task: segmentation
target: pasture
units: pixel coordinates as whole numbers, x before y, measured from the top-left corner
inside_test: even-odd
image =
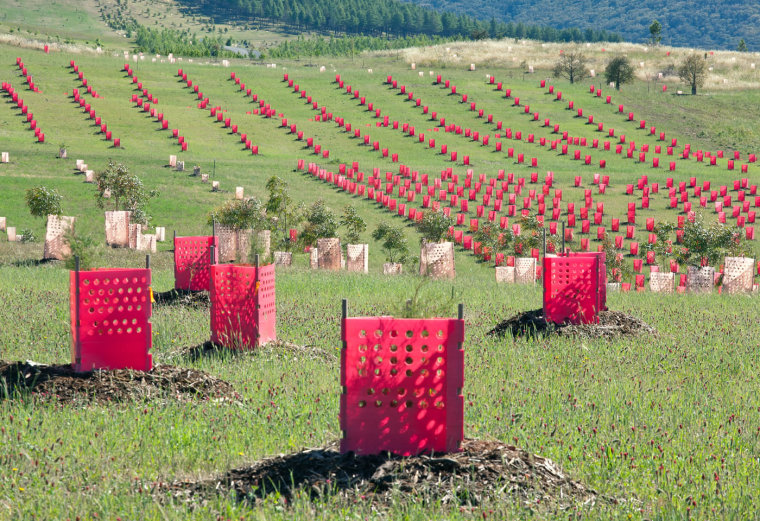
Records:
[[[25,189],[42,184],[63,194],[63,214],[77,216],[77,230],[103,242],[103,212],[96,204],[95,190],[74,167],[76,158],[101,171],[110,159],[124,163],[160,194],[148,204],[153,224],[182,235],[208,234],[207,213],[234,196],[237,185],[263,200],[266,181],[275,174],[287,182],[295,199],[309,203],[321,199],[337,213],[351,203],[369,225],[361,240],[370,244],[370,274],[322,273],[308,269],[308,255],[296,254],[293,268],[277,268],[278,343],[249,352],[192,354],[209,336],[208,306],[154,305],[153,363],[200,369],[233,385],[236,396],[187,400],[170,393],[120,403],[58,402],[51,398],[13,395],[0,400],[0,518],[162,519],[519,518],[531,511],[539,518],[649,519],[748,518],[758,510],[760,410],[756,401],[758,324],[755,295],[610,293],[609,308],[639,317],[655,328],[657,335],[606,340],[555,337],[517,338],[486,335],[500,321],[541,305],[541,286],[496,285],[492,261],[456,245],[457,278],[424,285],[424,299],[443,302],[453,291],[465,309],[465,438],[499,441],[554,460],[567,475],[595,491],[595,501],[566,503],[555,498],[529,502],[507,483],[488,494],[453,493],[454,503],[391,488],[388,502],[372,496],[309,498],[308,490],[290,497],[272,494],[253,506],[222,493],[186,499],[165,484],[211,478],[270,456],[330,445],[339,440],[340,300],[348,299],[351,316],[395,314],[419,283],[417,276],[382,277],[383,255],[369,234],[383,219],[402,224],[414,252],[420,237],[408,218],[408,208],[422,209],[427,195],[463,218],[455,230],[467,235],[481,205],[486,207],[478,223],[509,217],[505,229],[516,223],[528,197],[532,216],[538,211],[538,195],[546,195],[546,221],[550,222],[552,198],[562,189],[560,223],[571,201],[580,209],[589,189],[594,203],[604,202],[600,225],[578,215],[573,248],[585,237],[594,252],[599,244],[597,226],[624,236],[629,202],[635,205],[635,230],[623,242],[624,263],[643,258],[647,218],[669,223],[688,216],[681,194],[710,223],[719,216],[710,192],[727,189],[715,197],[725,208],[739,206],[737,217],[726,211],[726,225],[751,227],[760,176],[749,155],[756,152],[736,129],[752,127],[752,93],[723,89],[695,99],[647,90],[640,82],[619,92],[596,82],[593,95],[587,82],[572,85],[515,68],[412,67],[395,56],[276,64],[189,62],[43,52],[2,46],[0,50],[0,77],[13,85],[46,135],[39,143],[17,105],[5,94],[0,105],[0,148],[11,160],[0,165],[0,213],[10,225],[44,237],[44,223],[31,217],[24,202]],[[42,243],[12,243],[0,236],[0,359],[62,364],[69,361],[68,272],[58,263],[40,263]],[[376,168],[386,205],[337,186],[341,163],[350,169],[355,161],[366,182]],[[73,59],[99,97],[82,95],[122,143],[117,149],[72,98],[73,89],[84,89],[69,63]],[[174,287],[170,239],[152,256],[153,288],[158,293]],[[142,267],[143,253],[99,247],[97,266]],[[124,69],[125,62],[158,102],[151,105],[169,121],[168,130],[130,99],[143,96]],[[511,194],[524,178],[523,193],[497,211],[482,198],[491,180],[494,193],[506,181]],[[450,167],[470,206],[452,205],[448,173],[438,189],[434,180]],[[411,202],[398,191],[413,172],[419,172],[420,189]],[[195,164],[221,184],[219,193],[191,173]],[[40,92],[28,90],[15,58],[20,57]],[[641,176],[647,176],[650,208],[642,208]],[[390,199],[408,205],[405,217],[389,211]],[[185,162],[185,172],[167,167],[170,154]],[[297,168],[299,159],[318,165],[317,175]],[[698,149],[716,155],[715,165],[696,159]],[[563,132],[580,140],[562,154]],[[204,110],[188,79],[210,100]],[[175,127],[188,145],[185,152],[171,134]],[[243,132],[258,149],[256,155],[240,139]],[[640,254],[630,255],[631,241],[643,245]],[[552,171],[552,186],[543,194],[545,178]],[[209,112],[221,106],[222,122]],[[591,221],[588,234],[582,233],[582,220]],[[65,143],[69,158],[56,157]],[[483,188],[468,198],[477,181]],[[747,242],[757,258],[756,240]],[[268,103],[272,117],[260,115]],[[677,196],[668,194],[669,177]],[[637,149],[627,158],[631,140]]]

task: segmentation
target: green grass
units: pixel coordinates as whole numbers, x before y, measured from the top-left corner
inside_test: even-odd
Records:
[[[379,275],[383,259],[369,234],[380,220],[393,218],[376,204],[358,200],[295,170],[297,158],[314,158],[273,120],[247,114],[254,107],[227,78],[233,69],[260,96],[331,151],[330,160],[318,162],[336,172],[339,163],[359,160],[362,171],[397,171],[398,167],[327,123],[309,121],[316,113],[280,81],[286,71],[322,105],[401,155],[401,162],[432,176],[452,165],[461,176],[466,170],[390,128],[375,128],[375,119],[333,83],[334,69],[393,120],[407,121],[461,155],[471,155],[474,171],[492,176],[501,168],[522,177],[551,170],[567,201],[582,201],[582,189],[571,188],[573,176],[582,175],[587,188],[599,157],[608,159],[607,173],[614,179],[604,199],[606,218],[625,214],[624,186],[644,174],[663,187],[668,172],[593,150],[594,164],[588,168],[537,145],[502,141],[540,162],[534,170],[459,136],[431,131],[433,123],[381,82],[390,73],[451,122],[493,135],[495,130],[452,96],[394,60],[321,60],[327,71],[301,63],[279,64],[277,70],[236,63],[229,69],[201,60],[176,64],[140,62],[135,73],[159,99],[158,107],[191,144],[186,153],[153,121],[130,106],[132,86],[121,72],[122,58],[74,56],[102,98],[91,101],[125,148],[110,149],[67,95],[78,84],[67,68],[69,56],[1,47],[0,76],[23,88],[13,63],[21,55],[43,93],[21,92],[46,134],[46,144],[37,144],[5,97],[0,105],[0,149],[11,152],[11,164],[0,166],[3,191],[0,208],[9,225],[43,234],[43,223],[32,219],[23,203],[24,189],[43,184],[64,194],[63,213],[78,216],[77,229],[102,239],[104,218],[95,203],[94,188],[73,172],[78,157],[98,170],[111,158],[124,162],[162,195],[148,206],[156,224],[184,235],[207,233],[206,215],[242,185],[248,194],[264,197],[264,183],[274,173],[289,182],[293,196],[308,203],[322,197],[335,211],[354,203],[369,226],[362,238],[370,243],[370,276],[310,273],[305,255],[297,255],[294,269],[277,271],[279,338],[325,351],[326,361],[266,349],[241,357],[185,360],[179,351],[209,339],[208,315],[199,309],[154,308],[154,361],[200,368],[231,382],[243,397],[242,403],[139,403],[116,406],[58,407],[25,400],[1,401],[0,518],[42,518],[205,519],[213,516],[260,518],[362,518],[376,515],[368,505],[311,507],[302,500],[291,510],[272,503],[252,511],[224,497],[191,511],[186,505],[159,504],[147,492],[153,482],[218,474],[269,455],[322,445],[338,438],[340,298],[348,298],[353,314],[388,314],[413,293],[416,277],[385,278]],[[615,341],[558,339],[496,340],[484,334],[500,320],[541,305],[540,288],[495,286],[490,266],[457,249],[457,281],[430,284],[431,299],[438,300],[455,288],[466,307],[466,436],[499,439],[554,459],[573,477],[624,503],[594,508],[587,517],[628,519],[751,518],[758,509],[760,412],[752,401],[758,388],[756,346],[759,330],[752,297],[632,294],[610,294],[610,308],[637,315],[657,328],[658,337]],[[67,296],[68,274],[57,265],[33,266],[43,246],[11,244],[0,236],[0,342],[2,358],[64,364],[69,358]],[[651,95],[640,85],[613,96],[612,107],[586,93],[587,86],[556,83],[565,96],[638,143],[657,143],[615,112],[619,101],[670,136],[702,148],[728,147],[722,133],[731,125],[752,128],[753,108],[730,117],[736,106],[751,105],[754,94],[728,91],[695,99]],[[537,80],[508,69],[491,71],[527,104],[572,134],[596,138],[597,131],[537,87]],[[444,75],[507,126],[550,138],[550,133],[492,91],[482,74],[446,69]],[[261,147],[257,158],[242,150],[238,139],[212,120],[175,76],[179,66]],[[679,159],[676,181],[690,177],[728,185],[742,174]],[[224,191],[216,194],[195,178],[166,168],[170,153],[215,174]],[[459,511],[397,503],[388,517],[418,519],[468,517]],[[155,291],[173,287],[171,245],[164,243],[153,261]],[[100,248],[98,266],[142,266],[143,254]],[[663,190],[637,218],[675,219]],[[485,505],[501,517],[526,517],[516,504]],[[712,125],[692,141],[693,126],[702,121]],[[70,159],[56,159],[58,144],[66,142]],[[567,513],[539,511],[539,518],[567,517]],[[749,143],[734,137],[745,158]],[[753,184],[760,182],[753,164],[748,176]],[[414,249],[419,235],[405,228]],[[691,109],[704,102],[705,114]]]

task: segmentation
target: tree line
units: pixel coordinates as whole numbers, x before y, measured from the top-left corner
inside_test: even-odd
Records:
[[[620,35],[603,30],[570,28],[560,29],[520,23],[506,23],[493,18],[489,21],[479,20],[465,14],[438,11],[397,0],[299,0],[203,0],[191,3],[207,14],[213,15],[216,21],[229,20],[256,22],[278,22],[300,31],[307,30],[381,37],[409,37],[422,35],[449,38],[479,39],[486,38],[530,38],[544,41],[575,42],[621,41]],[[191,0],[181,0],[187,4]]]

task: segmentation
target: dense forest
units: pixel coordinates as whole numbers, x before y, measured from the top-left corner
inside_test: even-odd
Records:
[[[449,38],[453,37],[469,39],[512,37],[527,37],[547,41],[620,41],[619,35],[589,27],[585,30],[569,27],[560,30],[539,24],[511,23],[493,18],[481,20],[462,13],[441,12],[437,10],[395,0],[179,0],[185,6],[198,9],[217,20],[234,20],[254,23],[258,21],[275,22],[284,24],[296,30],[308,30],[380,37],[408,37],[421,36]]]
[[[760,3],[756,0],[715,0],[711,2],[698,2],[691,0],[580,0],[569,2],[562,0],[512,0],[508,2],[493,0],[408,0],[416,5],[472,15],[484,19],[496,18],[501,21],[521,22],[525,24],[556,27],[560,29],[572,27],[602,29],[619,33],[626,41],[643,42],[649,38],[649,26],[655,18],[662,24],[662,43],[667,45],[735,50],[743,37],[749,51],[760,51]]]

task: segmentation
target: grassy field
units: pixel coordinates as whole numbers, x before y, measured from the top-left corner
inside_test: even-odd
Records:
[[[754,129],[753,93],[729,90],[711,91],[697,99],[648,93],[645,83],[599,98],[588,95],[588,85],[554,82],[564,101],[538,87],[538,78],[507,67],[470,72],[451,66],[439,71],[481,108],[523,135],[522,141],[496,138],[496,128],[445,89],[393,57],[278,64],[276,69],[235,62],[230,68],[200,60],[171,64],[146,60],[132,65],[138,77],[159,100],[157,107],[190,143],[187,153],[155,121],[129,103],[134,87],[122,71],[123,58],[50,54],[0,46],[0,76],[18,89],[47,136],[39,145],[7,97],[0,104],[0,150],[10,152],[11,164],[0,164],[0,213],[13,226],[43,235],[45,226],[28,215],[23,190],[41,183],[64,194],[63,213],[78,217],[77,230],[102,240],[103,212],[95,205],[94,188],[74,172],[78,157],[98,171],[111,159],[124,162],[162,195],[149,204],[154,224],[185,235],[207,233],[206,215],[243,185],[247,194],[263,197],[266,180],[274,173],[287,181],[295,197],[308,203],[323,198],[336,212],[353,203],[369,225],[362,238],[370,244],[370,275],[318,274],[308,271],[306,255],[296,255],[296,267],[277,271],[279,339],[315,349],[321,357],[269,348],[254,353],[188,360],[184,349],[209,339],[208,311],[178,307],[154,308],[154,362],[199,368],[232,383],[243,399],[238,403],[157,401],[108,406],[54,406],[27,398],[0,401],[0,519],[81,519],[336,518],[522,518],[529,514],[515,503],[486,503],[473,510],[420,505],[404,497],[386,514],[367,504],[312,504],[304,497],[288,508],[276,500],[252,510],[225,497],[193,508],[148,493],[155,482],[214,475],[274,454],[323,445],[338,439],[340,298],[349,298],[353,315],[392,313],[415,290],[416,277],[385,278],[379,275],[383,258],[369,234],[383,218],[406,224],[377,204],[360,200],[294,169],[300,157],[336,172],[340,163],[359,162],[362,171],[398,172],[398,166],[330,123],[314,121],[316,113],[280,80],[286,71],[314,100],[399,155],[401,163],[432,177],[450,166],[463,177],[462,155],[470,155],[473,172],[494,177],[501,168],[523,178],[539,172],[538,188],[550,169],[565,200],[579,203],[595,172],[612,176],[604,197],[593,187],[594,200],[605,201],[605,226],[611,217],[625,217],[625,186],[645,174],[663,187],[648,210],[637,209],[637,239],[645,243],[644,217],[673,222],[681,210],[668,210],[665,179],[711,181],[714,189],[743,177],[758,184],[757,165],[750,165],[748,174],[727,171],[725,158],[715,166],[649,153],[643,165],[611,151],[584,149],[594,160],[588,167],[537,143],[540,137],[558,139],[542,123],[546,117],[574,136],[605,140],[610,126],[640,145],[665,145],[637,126],[640,119],[695,149],[755,152],[755,143],[736,128]],[[484,334],[501,320],[542,305],[539,287],[495,286],[492,266],[457,248],[457,280],[428,285],[429,299],[437,302],[455,290],[466,307],[465,436],[503,440],[555,460],[574,478],[619,502],[565,512],[535,509],[539,518],[656,519],[752,518],[758,510],[760,411],[753,399],[758,389],[756,346],[759,331],[755,298],[639,293],[609,295],[610,308],[638,316],[658,329],[656,337],[619,340],[495,339]],[[43,245],[8,243],[4,235],[0,237],[1,359],[61,363],[69,361],[68,273],[58,264],[36,265]],[[279,117],[267,119],[251,114],[256,107],[229,78],[231,70],[277,111],[330,151],[330,159],[317,158],[281,126]],[[67,66],[73,57],[102,98],[88,99],[124,146],[112,149],[69,96],[80,84]],[[258,157],[243,148],[238,138],[197,107],[195,96],[175,76],[179,66],[260,148]],[[430,117],[382,82],[390,74],[449,122],[492,136],[488,147],[456,134],[436,131]],[[437,139],[435,151],[394,129],[376,126],[377,118],[333,82],[336,73],[390,117]],[[173,287],[171,246],[167,241],[153,258],[155,291]],[[223,192],[166,166],[171,153],[213,175]],[[143,254],[100,248],[98,266],[141,266]],[[532,109],[529,116],[486,82],[485,73],[492,74]],[[15,64],[20,55],[42,92],[25,91]],[[605,124],[604,134],[567,107],[567,98]],[[674,174],[651,166],[652,155],[678,162]],[[461,155],[455,165],[439,152],[443,142]],[[508,146],[526,155],[527,165],[505,157]],[[616,112],[619,102],[637,114],[633,123]],[[420,236],[407,224],[407,235],[414,248]],[[66,143],[69,159],[56,159],[59,145]],[[583,176],[583,187],[572,187],[575,175]],[[716,218],[709,203],[704,217]],[[492,145],[504,141],[502,154]]]

